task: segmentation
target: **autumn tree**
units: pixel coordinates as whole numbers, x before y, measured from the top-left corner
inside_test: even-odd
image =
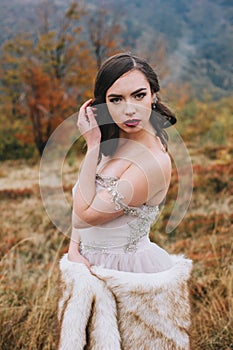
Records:
[[[1,79],[0,92],[1,105],[2,105],[4,114],[9,118],[11,117],[15,118],[19,117],[20,113],[19,104],[19,100],[22,93],[22,69],[25,65],[27,60],[26,58],[27,54],[26,53],[30,51],[31,45],[31,40],[24,35],[18,35],[15,39],[9,40],[3,45],[2,50],[0,61],[0,73]]]
[[[49,4],[46,2],[41,4],[38,10],[38,18],[39,24],[37,33],[29,36],[25,35],[7,42],[4,46],[4,52],[2,56],[2,71],[4,78],[2,81],[2,97],[7,96],[10,102],[12,115],[23,118],[29,118],[31,122],[31,128],[36,146],[41,155],[50,135],[56,126],[66,117],[74,111],[80,100],[90,97],[93,78],[95,74],[95,65],[90,52],[80,34],[82,30],[80,23],[80,19],[83,14],[83,9],[79,6],[77,2],[72,3],[60,20],[59,25],[55,30],[49,22]]]
[[[107,2],[103,0],[98,3],[98,7],[91,12],[90,13],[87,19],[87,29],[90,40],[91,45],[96,61],[97,68],[99,68],[104,60],[108,57],[119,51],[122,46],[122,39],[121,35],[123,28],[122,18],[123,16],[123,11],[121,11],[112,4],[110,5],[106,3]]]

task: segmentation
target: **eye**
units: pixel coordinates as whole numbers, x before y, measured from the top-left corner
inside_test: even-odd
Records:
[[[121,102],[121,98],[119,97],[113,97],[115,98],[110,98],[109,100],[111,103],[118,104]]]
[[[135,97],[136,100],[142,100],[146,95],[146,93],[144,92],[143,92],[136,94]]]

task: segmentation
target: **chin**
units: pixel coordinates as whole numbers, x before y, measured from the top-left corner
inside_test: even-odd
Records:
[[[139,126],[135,126],[137,127],[124,127],[122,128],[121,126],[120,130],[125,134],[135,134],[143,130],[143,127]]]

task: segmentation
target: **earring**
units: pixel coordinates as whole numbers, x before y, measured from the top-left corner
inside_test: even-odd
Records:
[[[154,100],[152,104],[152,108],[153,110],[156,109],[156,105],[158,100],[156,95],[155,94]]]

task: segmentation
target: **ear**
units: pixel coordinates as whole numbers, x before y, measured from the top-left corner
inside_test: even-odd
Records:
[[[157,99],[156,94],[153,92],[152,91],[151,98],[151,103],[153,104]]]

